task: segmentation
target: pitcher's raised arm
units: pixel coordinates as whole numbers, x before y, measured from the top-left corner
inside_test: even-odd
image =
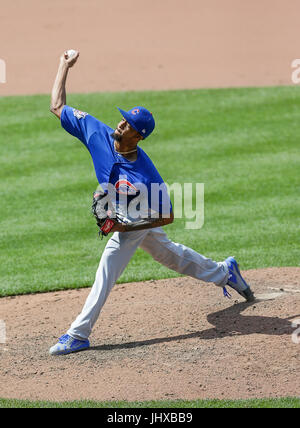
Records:
[[[66,82],[69,70],[77,61],[79,56],[79,51],[70,50],[65,52],[60,58],[60,62],[58,70],[51,94],[51,102],[50,111],[54,114],[60,119],[62,110],[66,103]]]

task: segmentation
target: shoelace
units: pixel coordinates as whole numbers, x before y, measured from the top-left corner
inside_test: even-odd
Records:
[[[59,340],[59,343],[64,344],[68,343],[70,340],[71,339],[73,338],[69,337],[71,336],[66,335],[62,336]]]
[[[225,297],[229,299],[231,299],[232,295],[228,292],[225,286],[223,287],[223,291],[224,297]]]

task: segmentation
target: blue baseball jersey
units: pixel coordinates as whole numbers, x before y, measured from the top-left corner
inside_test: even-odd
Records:
[[[125,196],[127,207],[135,199],[137,203],[135,209],[140,211],[140,217],[148,216],[151,213],[155,212],[167,215],[172,211],[172,205],[168,194],[166,185],[151,160],[141,148],[137,146],[137,160],[132,162],[116,152],[114,148],[114,139],[111,134],[115,131],[113,129],[87,113],[75,109],[68,106],[64,106],[61,116],[61,126],[69,133],[80,140],[87,148],[92,158],[97,179],[104,191],[108,192],[112,185],[118,200]]]

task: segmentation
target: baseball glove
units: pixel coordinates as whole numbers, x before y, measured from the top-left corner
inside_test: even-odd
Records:
[[[109,202],[107,198],[107,194],[101,191],[97,191],[93,193],[93,197],[92,212],[96,220],[97,224],[99,228],[99,236],[103,237],[108,235],[116,224],[121,223],[123,224],[122,219],[119,214],[115,211],[113,207]]]

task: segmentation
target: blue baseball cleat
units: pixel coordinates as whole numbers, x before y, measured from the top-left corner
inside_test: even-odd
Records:
[[[61,337],[60,338],[57,344],[52,347],[51,347],[49,351],[50,355],[63,355],[68,354],[74,352],[76,352],[89,348],[90,344],[88,340],[84,340],[84,341],[76,339],[75,339],[67,334],[66,334]]]
[[[224,261],[227,265],[229,271],[229,275],[227,283],[230,287],[237,291],[241,296],[245,298],[247,302],[253,302],[255,299],[254,295],[250,287],[243,278],[240,272],[238,263],[233,257],[229,257]],[[224,295],[227,297],[231,297],[227,291],[224,286]]]

